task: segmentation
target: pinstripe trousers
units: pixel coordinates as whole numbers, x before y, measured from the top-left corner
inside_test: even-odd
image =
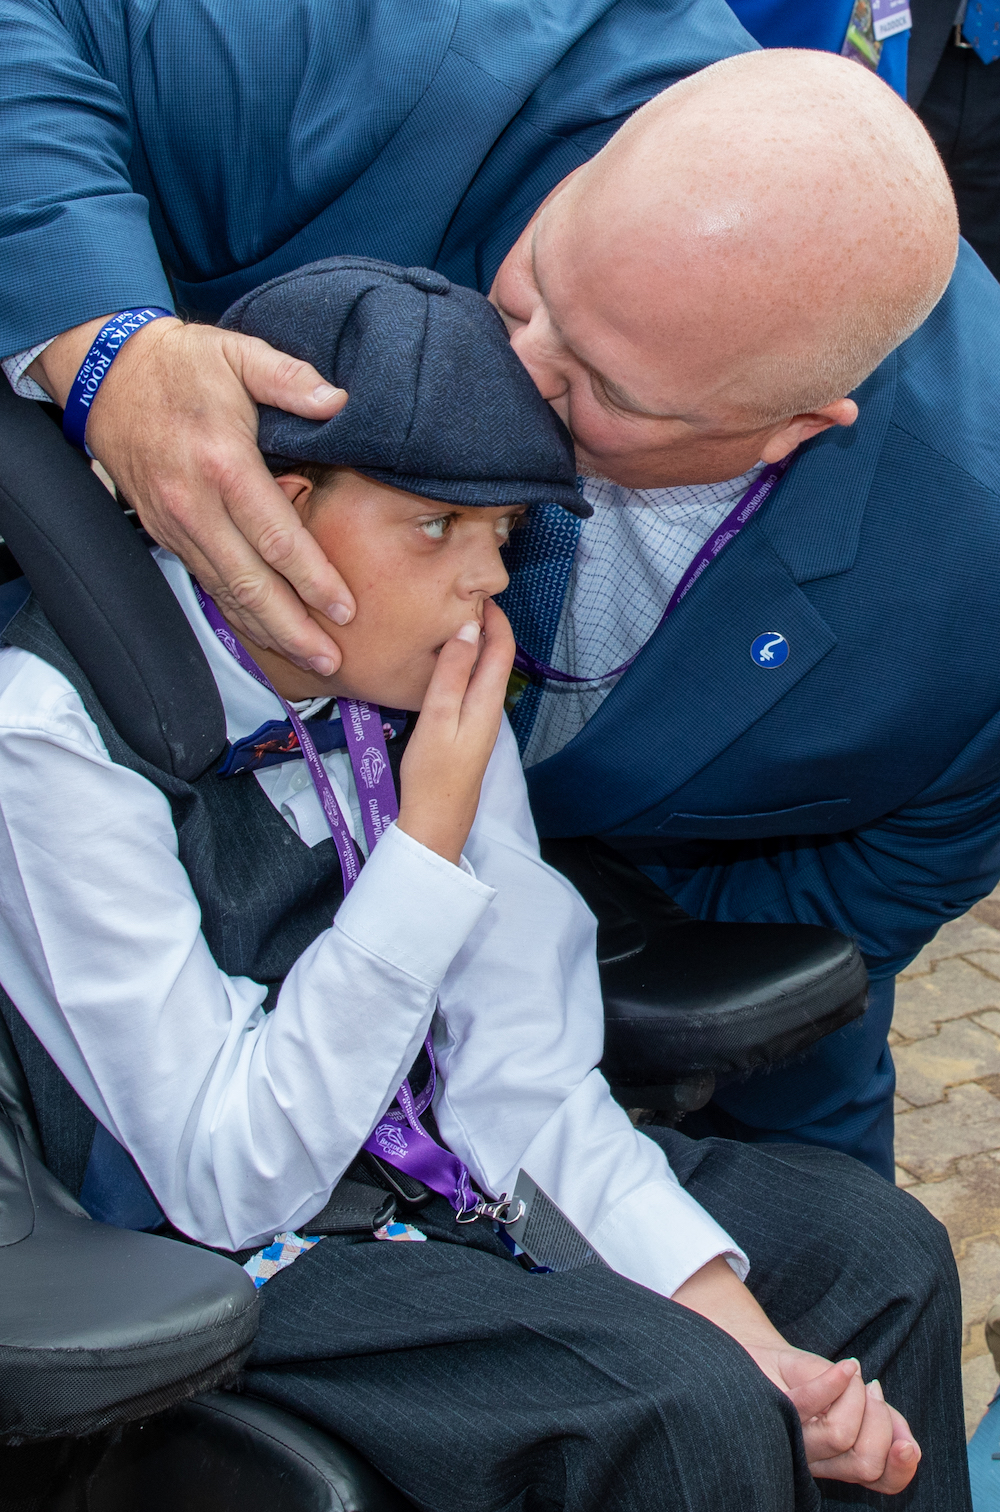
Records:
[[[796,1411],[730,1337],[699,1316],[597,1265],[557,1275],[531,1275],[509,1256],[483,1224],[458,1229],[443,1202],[420,1214],[428,1244],[324,1241],[265,1286],[262,1328],[245,1371],[244,1390],[279,1403],[348,1440],[418,1507],[433,1512],[813,1512],[820,1508],[893,1508],[897,1512],[970,1512],[960,1375],[961,1326],[957,1277],[945,1231],[918,1202],[846,1156],[812,1146],[752,1146],[647,1129],[663,1146],[681,1182],[745,1249],[751,1261],[750,1286],[776,1326],[795,1345],[834,1359],[854,1355],[908,1419],[924,1453],[914,1483],[892,1498],[809,1476]]]

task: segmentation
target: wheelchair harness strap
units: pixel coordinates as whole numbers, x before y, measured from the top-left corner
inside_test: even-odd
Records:
[[[419,1118],[430,1106],[437,1080],[431,1034],[424,1043],[431,1067],[428,1083],[416,1097],[406,1078],[397,1092],[394,1104],[381,1118],[363,1148],[446,1197],[461,1221],[470,1222],[483,1215],[503,1222],[509,1209],[505,1196],[494,1202],[483,1198],[473,1189],[468,1169],[455,1154],[439,1145],[425,1130]],[[337,698],[361,806],[363,825],[370,852],[398,814],[398,806],[379,709],[365,701]],[[279,693],[236,637],[212,600],[192,577],[192,583],[200,606],[217,638],[245,671],[279,699],[294,730],[339,856],[346,895],[359,876],[361,861],[331,784],[306,723]]]

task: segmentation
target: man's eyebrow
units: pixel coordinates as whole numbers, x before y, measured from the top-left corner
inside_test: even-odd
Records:
[[[632,396],[622,386],[607,378],[576,352],[566,337],[545,299],[537,273],[535,252],[537,227],[531,238],[531,250],[530,261],[532,278],[545,306],[549,322],[567,351],[584,367],[588,370],[614,405],[625,411],[654,418],[668,418],[648,408]]]

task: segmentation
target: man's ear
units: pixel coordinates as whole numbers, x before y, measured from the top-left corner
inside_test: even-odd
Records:
[[[795,415],[775,430],[768,439],[761,451],[761,461],[772,463],[782,460],[798,446],[812,437],[834,426],[848,426],[854,423],[858,414],[858,407],[852,399],[842,398],[814,411]]]
[[[314,484],[308,479],[300,475],[289,473],[276,477],[275,481],[295,508],[301,519],[304,515],[314,489]]]

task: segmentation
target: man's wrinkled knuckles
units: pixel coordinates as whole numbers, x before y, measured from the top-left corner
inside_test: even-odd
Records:
[[[312,540],[301,526],[278,520],[268,520],[254,530],[252,544],[262,559],[280,573],[286,565],[296,562],[297,558],[306,554],[307,546]]]
[[[158,478],[154,491],[143,490],[135,497],[129,496],[144,525],[151,520],[160,530],[165,526],[172,527],[172,534],[194,542],[200,542],[205,536],[207,524],[212,518],[226,520],[225,512],[211,494],[206,497],[202,491],[192,488],[186,478]]]
[[[276,607],[280,581],[267,567],[261,571],[237,570],[227,574],[223,598],[240,614],[262,619]],[[287,608],[297,610],[302,627],[311,622],[306,611],[291,591],[286,588]]]
[[[294,357],[271,346],[260,338],[240,335],[244,381],[271,384],[277,389],[299,386],[307,387],[311,391],[322,379],[316,369],[306,361]]]
[[[213,484],[220,492],[235,499],[249,495],[252,488],[260,482],[270,483],[270,477],[256,448],[249,437],[232,441],[224,430],[201,438],[192,451],[190,465],[192,478]]]

